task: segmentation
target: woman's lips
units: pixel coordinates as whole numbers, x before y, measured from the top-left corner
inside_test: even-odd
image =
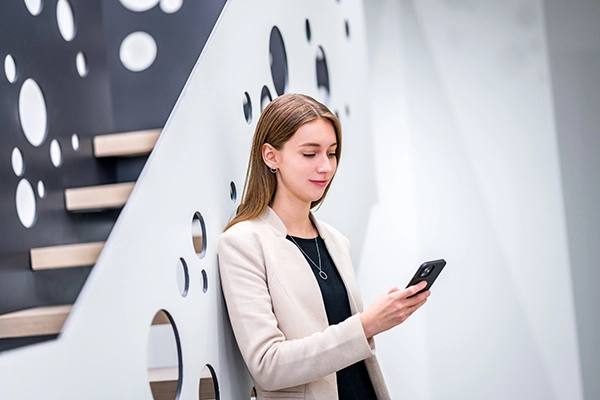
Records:
[[[327,180],[311,180],[312,183],[318,186],[323,187],[327,186],[327,185],[329,181]]]

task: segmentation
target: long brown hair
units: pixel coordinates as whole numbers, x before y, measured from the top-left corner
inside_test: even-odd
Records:
[[[268,143],[278,150],[294,135],[300,126],[317,119],[323,119],[328,121],[334,126],[337,144],[335,155],[338,165],[340,161],[342,144],[341,127],[339,120],[326,106],[309,96],[301,94],[284,94],[271,101],[264,109],[258,121],[254,135],[252,145],[241,203],[233,220],[226,226],[225,230],[239,222],[256,218],[271,204],[277,189],[277,180],[275,174],[270,172],[262,157],[262,150],[263,144]],[[331,185],[331,180],[321,198],[311,203],[311,209],[322,203]]]

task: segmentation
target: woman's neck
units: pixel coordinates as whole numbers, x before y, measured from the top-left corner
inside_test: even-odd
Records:
[[[312,223],[309,216],[310,212],[310,203],[304,204],[294,204],[293,202],[278,200],[276,196],[271,207],[273,210],[282,221],[286,227],[288,235],[303,238],[313,238],[319,235],[316,228]]]

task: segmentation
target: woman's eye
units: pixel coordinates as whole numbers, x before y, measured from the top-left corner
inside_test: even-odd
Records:
[[[337,155],[334,153],[329,153],[328,156],[329,158],[333,158]]]
[[[313,153],[304,153],[303,156],[310,158],[314,157],[316,155]]]

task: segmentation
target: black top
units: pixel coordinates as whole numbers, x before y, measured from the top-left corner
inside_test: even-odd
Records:
[[[338,324],[351,316],[350,306],[345,285],[326,247],[323,239],[319,236],[315,239],[306,239],[293,237],[298,246],[304,251],[304,255],[315,276],[321,291],[329,325]],[[364,361],[360,361],[337,372],[337,379],[338,395],[340,400],[376,400],[377,398]],[[319,274],[319,270],[311,261],[319,266],[319,252],[321,259],[321,269],[328,275],[325,281]],[[292,241],[292,237],[288,236],[288,240]],[[317,243],[319,251],[317,253]]]

